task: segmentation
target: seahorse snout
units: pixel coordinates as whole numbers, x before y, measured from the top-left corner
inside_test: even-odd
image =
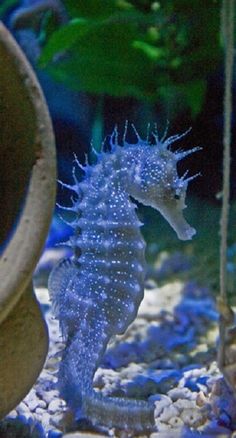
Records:
[[[196,230],[188,224],[188,223],[185,219],[182,211],[184,207],[182,209],[179,205],[174,199],[173,202],[166,203],[160,207],[158,209],[162,215],[167,221],[175,231],[177,235],[180,240],[190,240],[196,234]]]

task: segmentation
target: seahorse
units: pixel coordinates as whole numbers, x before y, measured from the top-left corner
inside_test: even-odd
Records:
[[[118,132],[116,128],[110,137],[109,151],[103,150],[99,153],[95,164],[82,166],[76,158],[76,165],[73,170],[73,185],[60,183],[77,195],[70,207],[62,207],[74,213],[76,217],[71,224],[74,232],[67,243],[72,248],[73,256],[59,262],[50,275],[49,282],[49,289],[55,313],[59,321],[65,343],[65,347],[59,369],[58,382],[60,392],[70,408],[75,412],[76,418],[86,417],[95,425],[138,431],[151,429],[154,424],[154,404],[147,401],[112,397],[106,397],[93,389],[93,377],[101,361],[109,340],[115,335],[124,333],[137,314],[138,309],[144,295],[145,261],[145,242],[140,231],[141,223],[136,214],[134,200],[158,210],[175,230],[180,240],[191,239],[196,232],[184,219],[182,211],[185,207],[185,197],[188,184],[195,176],[187,177],[187,172],[179,178],[177,172],[177,163],[188,155],[198,150],[198,147],[185,151],[172,152],[169,147],[187,133],[160,139],[155,131],[152,142],[149,138],[143,140],[133,126],[137,137],[137,142],[129,145],[124,134],[122,146],[118,142]],[[75,174],[77,165],[83,169],[84,175],[80,182]]]

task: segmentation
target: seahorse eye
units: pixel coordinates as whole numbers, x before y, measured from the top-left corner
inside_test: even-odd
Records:
[[[174,199],[179,200],[180,199],[180,195],[179,194],[175,194],[174,197]]]

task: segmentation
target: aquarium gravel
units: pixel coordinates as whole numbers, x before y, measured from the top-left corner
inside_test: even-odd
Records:
[[[222,436],[227,437],[232,435],[236,422],[236,414],[233,400],[222,379],[216,364],[216,344],[218,333],[218,316],[214,301],[208,289],[199,286],[194,282],[183,283],[176,281],[159,288],[154,281],[149,279],[146,283],[145,297],[140,307],[137,318],[124,335],[113,339],[104,357],[103,363],[96,373],[93,386],[104,395],[135,398],[154,401],[156,430],[151,433],[151,438],[166,437]],[[52,314],[47,287],[36,285],[36,294],[42,306],[49,329],[50,345],[48,356],[43,370],[34,386],[25,398],[6,418],[2,423],[2,427],[8,421],[16,425],[22,422],[30,425],[27,437],[41,437],[56,438],[62,436],[68,438],[114,436],[134,436],[112,430],[95,428],[86,420],[75,422],[64,401],[60,398],[56,387],[58,366],[63,345],[58,323]],[[2,435],[0,430],[0,437],[8,438],[7,434]],[[36,284],[40,285],[40,279],[36,278]],[[11,437],[19,436],[11,434]]]

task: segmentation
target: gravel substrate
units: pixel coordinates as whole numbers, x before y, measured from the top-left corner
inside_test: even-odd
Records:
[[[200,436],[236,437],[236,415],[235,402],[224,383],[215,362],[218,317],[214,302],[207,289],[200,288],[194,283],[182,284],[178,281],[157,289],[155,282],[150,280],[137,318],[124,335],[113,339],[101,365],[95,376],[94,386],[105,395],[147,399],[155,401],[155,411],[156,431],[150,434],[151,438],[191,437]],[[36,383],[27,396],[7,417],[5,421],[26,422],[31,428],[29,434],[19,436],[56,438],[61,436],[69,438],[116,436],[135,436],[112,430],[100,429],[95,430],[89,423],[75,424],[72,414],[67,409],[56,388],[58,362],[63,345],[58,325],[51,312],[47,289],[37,287],[36,292],[44,310],[50,333],[50,349],[45,366]],[[0,430],[0,438],[15,435],[2,435]]]

